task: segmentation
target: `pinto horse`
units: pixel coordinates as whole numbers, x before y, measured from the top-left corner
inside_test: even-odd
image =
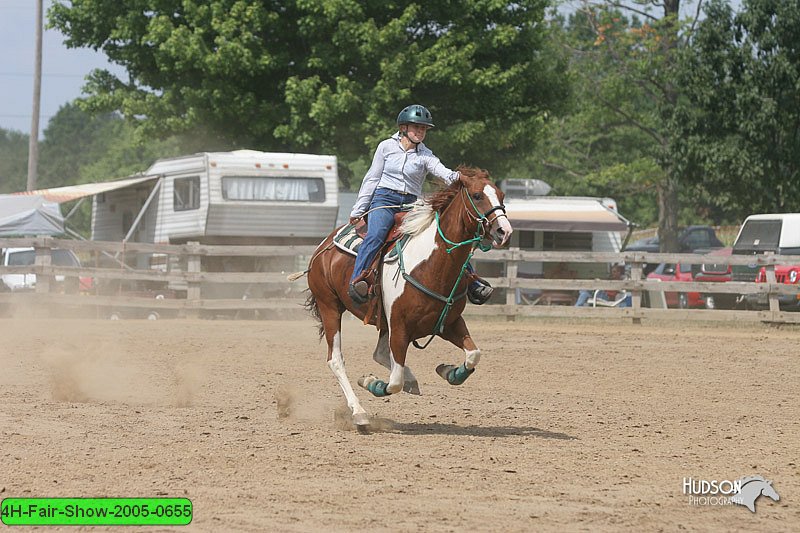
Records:
[[[380,280],[383,312],[364,321],[375,322],[379,330],[379,338],[373,358],[391,371],[388,383],[372,375],[363,377],[357,382],[376,396],[385,396],[403,391],[419,394],[416,378],[405,363],[409,344],[424,337],[438,335],[465,351],[465,362],[459,366],[440,364],[436,371],[452,385],[460,385],[473,373],[480,357],[480,351],[472,339],[462,316],[468,280],[464,276],[466,265],[476,248],[487,235],[499,246],[506,244],[512,232],[503,203],[504,194],[490,179],[487,171],[471,167],[459,167],[460,179],[422,203],[418,202],[406,216],[400,229],[409,238],[398,241],[398,260],[393,264],[383,264]],[[319,334],[325,337],[328,347],[327,363],[344,393],[355,424],[359,430],[368,430],[369,420],[347,377],[342,351],[341,320],[345,309],[363,321],[370,302],[358,306],[348,295],[348,287],[355,259],[332,245],[335,231],[317,247],[307,270],[310,294],[305,306],[320,323]]]

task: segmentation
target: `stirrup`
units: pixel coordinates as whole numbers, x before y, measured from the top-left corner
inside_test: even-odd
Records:
[[[490,299],[495,289],[487,283],[473,282],[468,287],[467,295],[470,302],[476,305],[482,305]]]

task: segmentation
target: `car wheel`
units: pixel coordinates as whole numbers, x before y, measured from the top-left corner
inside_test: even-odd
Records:
[[[710,295],[705,298],[705,307],[708,309],[716,309],[716,303],[714,298],[715,297]]]
[[[159,313],[155,311],[151,311],[147,316],[147,320],[158,320],[160,317]]]
[[[678,304],[680,309],[688,309],[689,307],[688,301],[688,297],[686,293],[680,293],[679,296],[679,300]]]

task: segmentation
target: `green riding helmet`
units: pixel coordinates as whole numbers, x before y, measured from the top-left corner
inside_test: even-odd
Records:
[[[397,125],[409,124],[411,123],[424,125],[433,128],[432,116],[429,110],[425,107],[419,104],[415,104],[406,107],[400,112],[397,118]]]

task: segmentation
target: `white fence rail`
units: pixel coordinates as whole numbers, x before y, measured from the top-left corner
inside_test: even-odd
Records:
[[[35,274],[37,284],[32,292],[0,292],[0,306],[37,306],[43,313],[79,307],[99,317],[128,316],[197,316],[223,314],[233,317],[282,316],[292,312],[301,312],[306,288],[305,277],[292,283],[286,280],[287,273],[304,268],[315,248],[307,246],[242,246],[189,244],[173,245],[65,240],[46,237],[16,239],[0,238],[0,248],[34,247],[37,253],[34,265],[0,266],[0,274]],[[800,285],[776,282],[774,272],[777,265],[800,265],[800,256],[706,256],[694,254],[600,253],[590,252],[538,252],[510,249],[493,251],[479,255],[481,262],[499,263],[504,276],[486,278],[499,293],[489,304],[482,306],[467,305],[466,314],[504,316],[510,320],[523,316],[570,317],[628,317],[637,322],[644,318],[694,320],[760,321],[784,323],[800,323],[800,313],[782,311],[778,301],[779,295],[787,295],[796,301],[800,298]],[[713,263],[720,265],[757,265],[765,267],[768,282],[665,282],[643,278],[643,265],[662,262],[690,264]],[[741,295],[760,294],[769,304],[763,310],[673,309],[647,307],[642,304],[644,294],[658,295],[667,292],[692,292]],[[630,279],[615,281],[604,279],[534,279],[518,276],[518,266],[522,263],[578,263],[625,264],[630,267]],[[518,294],[533,291],[580,291],[600,289],[630,292],[631,307],[619,308],[593,308],[523,303]],[[235,259],[256,258],[262,268],[256,272],[238,267],[221,271],[207,271],[203,266],[210,258],[236,263]],[[70,249],[83,259],[81,268],[52,265],[52,249]],[[93,286],[71,294],[55,281],[61,277],[92,279]],[[208,294],[212,287],[238,287],[241,293],[233,297]],[[142,268],[134,266],[142,256],[158,266]]]

